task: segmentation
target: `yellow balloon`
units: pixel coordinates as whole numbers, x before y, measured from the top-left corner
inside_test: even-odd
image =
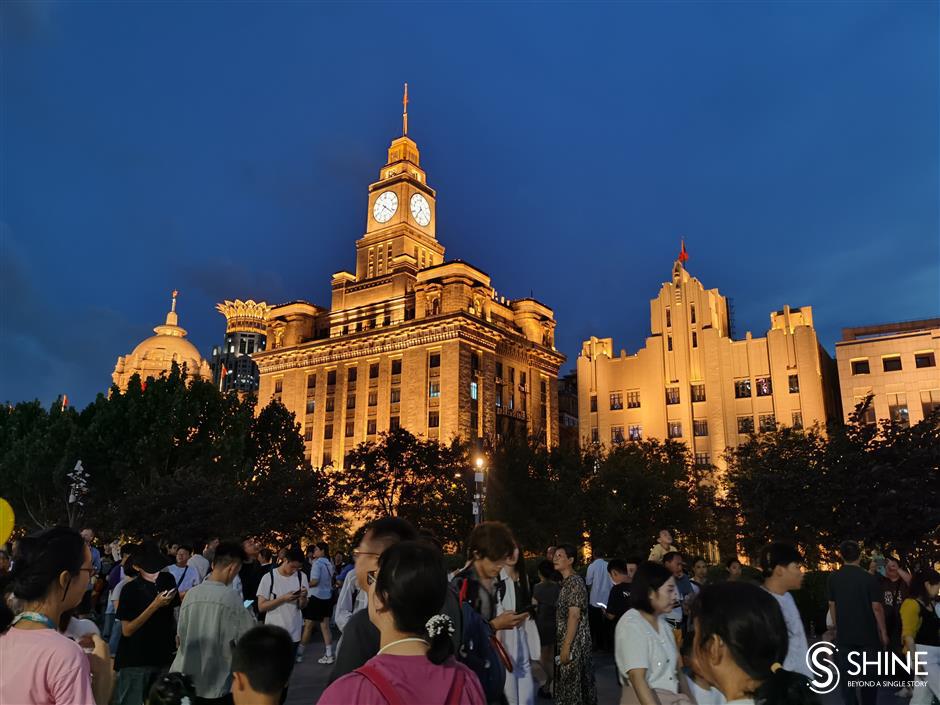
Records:
[[[14,513],[10,504],[4,499],[0,497],[0,544],[6,543],[12,532],[14,525]]]

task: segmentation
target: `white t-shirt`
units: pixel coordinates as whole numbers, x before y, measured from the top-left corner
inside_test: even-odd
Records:
[[[692,678],[688,677],[687,684],[691,695],[696,705],[725,705],[726,701],[722,693],[713,687],[706,690],[697,684]]]
[[[672,629],[661,615],[658,619],[658,633],[638,610],[630,609],[620,618],[615,629],[615,658],[618,674],[624,682],[629,682],[628,671],[635,669],[646,669],[646,680],[650,688],[666,690],[673,693],[678,693],[678,679],[677,675],[678,653]]]
[[[777,601],[780,606],[788,630],[788,651],[782,667],[786,670],[800,673],[812,679],[814,677],[806,662],[806,656],[808,649],[808,644],[800,614],[791,593],[780,595],[767,590]]]
[[[100,631],[95,623],[90,620],[72,617],[64,633],[65,636],[75,641],[85,636],[94,634],[100,637]]]
[[[173,576],[174,580],[177,584],[177,590],[181,595],[200,583],[201,579],[197,570],[189,565],[181,567],[175,564],[168,567],[167,571]]]
[[[596,558],[587,569],[585,581],[590,591],[589,602],[591,606],[598,607],[605,605],[613,584],[607,569],[607,561],[602,558]]]
[[[124,586],[133,579],[133,577],[125,575],[122,579],[114,589],[111,594],[110,600],[116,607],[119,600]]]
[[[294,592],[299,589],[305,591],[309,590],[309,582],[303,571],[299,571],[289,576],[282,575],[279,569],[275,569],[262,576],[256,595],[268,599],[273,599]],[[287,630],[294,642],[300,641],[303,627],[302,613],[296,602],[289,602],[281,605],[276,608],[265,613],[265,624],[282,627]]]
[[[353,614],[367,606],[368,592],[359,589],[357,584],[355,570],[350,570],[344,579],[343,585],[340,591],[334,613],[334,621],[341,632]]]
[[[200,554],[196,554],[191,556],[188,562],[188,566],[196,570],[199,576],[199,582],[202,582],[210,571],[210,561]]]

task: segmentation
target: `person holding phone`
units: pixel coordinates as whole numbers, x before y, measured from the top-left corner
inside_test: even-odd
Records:
[[[507,673],[504,685],[504,694],[509,705],[531,705],[535,700],[536,688],[531,662],[534,655],[538,658],[540,647],[537,631],[531,619],[535,606],[531,602],[531,592],[522,554],[517,544],[501,570],[496,587],[497,604],[496,609],[497,616],[506,612],[522,616],[525,620],[511,628],[498,631],[497,636],[512,660],[513,672]],[[530,623],[534,632],[535,644],[530,643],[529,636],[526,628]]]
[[[278,567],[264,575],[259,584],[257,592],[259,612],[264,615],[266,625],[279,626],[288,631],[294,644],[293,658],[296,659],[303,631],[303,621],[302,610],[307,605],[309,582],[303,571],[304,553],[298,548],[288,548],[284,560]]]
[[[176,628],[173,610],[180,602],[173,576],[163,571],[168,562],[167,556],[154,543],[144,543],[129,560],[138,575],[123,587],[115,616],[121,623],[122,634],[115,659],[115,669],[118,673],[115,694],[115,705],[142,705],[154,680],[167,671],[173,659],[176,646]]]

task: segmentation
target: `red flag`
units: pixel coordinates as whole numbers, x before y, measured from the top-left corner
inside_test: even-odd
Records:
[[[221,369],[219,388],[219,392],[223,391],[224,380],[227,373],[227,370],[223,362]]]
[[[687,251],[685,246],[684,239],[682,239],[681,244],[681,249],[678,258],[679,261],[684,264],[689,258]]]

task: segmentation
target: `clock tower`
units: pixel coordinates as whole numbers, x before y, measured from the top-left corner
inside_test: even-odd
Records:
[[[361,281],[403,270],[416,271],[443,263],[445,249],[436,239],[436,192],[427,185],[426,173],[420,168],[420,155],[417,145],[408,135],[408,91],[405,83],[403,102],[403,135],[392,142],[388,150],[387,162],[380,171],[380,179],[369,186],[366,233],[357,243],[356,280]]]

